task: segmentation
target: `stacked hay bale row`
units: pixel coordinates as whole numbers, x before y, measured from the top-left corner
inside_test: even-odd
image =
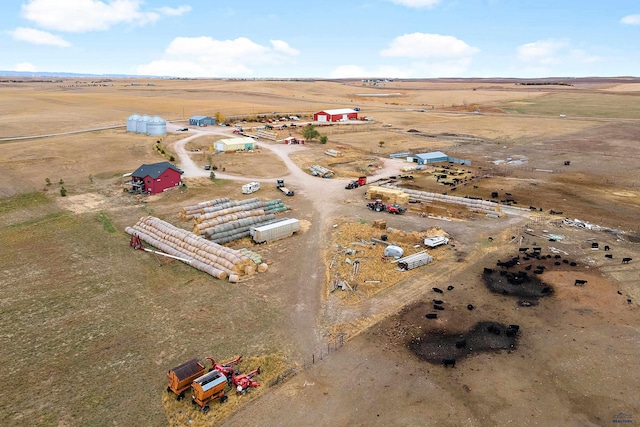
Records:
[[[124,230],[131,235],[135,234],[145,242],[168,254],[187,260],[190,265],[215,277],[222,279],[228,278],[232,282],[237,282],[240,276],[254,274],[257,265],[248,257],[239,251],[222,246],[154,217],[149,216],[141,218],[133,227],[128,227]]]
[[[202,213],[205,208],[221,204],[231,200],[227,197],[224,197],[212,200],[198,203],[199,204],[184,207],[179,215],[180,218],[184,220],[189,220]]]
[[[260,201],[257,197],[244,200],[230,200],[202,208],[197,212],[193,209],[189,210],[194,223],[193,233],[197,234],[219,244],[227,243],[250,235],[251,227],[268,224],[276,220],[275,213],[290,209],[279,199],[268,201]]]
[[[238,250],[248,257],[255,263],[258,265],[257,270],[260,272],[266,272],[268,268],[268,264],[263,262],[262,257],[261,255],[246,248],[242,248]]]
[[[409,202],[409,194],[406,194],[402,189],[396,188],[391,188],[376,186],[370,186],[366,193],[366,197],[369,199],[380,199],[384,202],[388,203],[401,204],[405,204]]]
[[[409,189],[403,189],[411,199],[428,202],[433,201],[445,203],[449,203],[463,205],[473,212],[480,212],[493,215],[500,216],[501,212],[500,205],[494,202],[476,199],[472,199],[461,197],[445,195],[441,194]]]

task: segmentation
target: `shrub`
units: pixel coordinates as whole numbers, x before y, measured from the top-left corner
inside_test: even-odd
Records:
[[[60,194],[62,197],[66,197],[67,190],[66,190],[64,186],[63,185],[60,189]]]

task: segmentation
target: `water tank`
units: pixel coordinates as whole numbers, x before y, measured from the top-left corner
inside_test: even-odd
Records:
[[[394,245],[388,245],[384,250],[384,256],[391,257],[393,257],[397,259],[402,257],[404,252],[402,248],[398,246]]]
[[[140,117],[138,114],[133,114],[127,118],[127,122],[126,126],[127,132],[136,132],[137,130],[137,122]]]
[[[162,136],[167,134],[166,126],[166,121],[162,118],[157,116],[153,116],[147,123],[147,135],[154,136]]]
[[[137,133],[146,134],[147,132],[147,124],[150,118],[148,115],[142,115],[138,120],[136,126],[136,131]]]

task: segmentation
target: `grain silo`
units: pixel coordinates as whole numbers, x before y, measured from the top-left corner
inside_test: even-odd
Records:
[[[150,119],[151,118],[147,115],[143,115],[138,119],[136,127],[136,132],[142,134],[146,134],[147,132],[147,124]]]
[[[127,122],[126,127],[127,132],[136,132],[137,130],[137,122],[140,117],[138,114],[133,114],[127,118]]]
[[[148,120],[147,125],[146,134],[152,136],[162,136],[167,134],[166,126],[166,121],[162,118],[158,116],[154,116]]]

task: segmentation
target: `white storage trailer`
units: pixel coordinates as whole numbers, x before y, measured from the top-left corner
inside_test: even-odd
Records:
[[[300,230],[300,224],[298,219],[284,219],[280,221],[266,225],[257,227],[253,227],[250,229],[250,233],[255,243],[260,243],[269,242],[289,237]]]

